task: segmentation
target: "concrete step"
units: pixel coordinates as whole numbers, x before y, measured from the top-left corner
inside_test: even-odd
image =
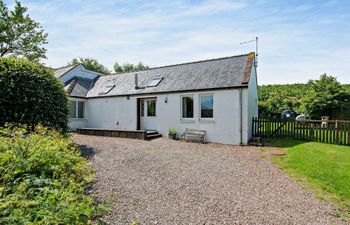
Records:
[[[148,134],[147,132],[146,139],[146,140],[150,140],[161,137],[162,135],[157,132],[156,133]]]

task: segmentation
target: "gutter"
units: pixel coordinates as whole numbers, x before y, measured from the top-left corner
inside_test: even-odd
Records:
[[[112,95],[106,95],[90,96],[86,97],[87,99],[100,98],[122,97],[139,96],[158,95],[167,94],[171,94],[193,92],[203,92],[208,91],[223,90],[240,89],[244,88],[248,88],[248,85],[242,85],[238,86],[234,86],[224,87],[213,88],[193,89],[182,90],[170,91],[166,91],[150,92],[132,93],[128,94]]]

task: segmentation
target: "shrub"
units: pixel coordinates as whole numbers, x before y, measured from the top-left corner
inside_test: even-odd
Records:
[[[176,134],[176,128],[169,128],[169,132],[168,130],[169,134]]]
[[[3,129],[0,138],[0,224],[90,224],[92,219],[100,212],[101,207],[95,205],[92,197],[85,194],[86,190],[86,186],[92,179],[93,172],[87,160],[81,156],[74,144],[70,142],[58,132],[48,130],[38,125],[35,131],[28,135],[24,135],[24,130]]]
[[[32,126],[39,123],[49,127],[64,129],[67,129],[67,124],[69,112],[67,96],[62,84],[54,75],[52,70],[50,69],[23,59],[7,58],[0,58],[0,126],[3,126],[5,122],[27,124]]]

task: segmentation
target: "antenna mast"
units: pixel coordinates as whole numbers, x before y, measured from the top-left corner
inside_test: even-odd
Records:
[[[239,44],[241,45],[253,42],[257,43],[256,44],[255,59],[255,67],[258,67],[258,37],[255,38],[257,39],[253,40],[242,42]]]

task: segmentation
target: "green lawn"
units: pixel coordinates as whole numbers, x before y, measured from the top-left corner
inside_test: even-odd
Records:
[[[350,213],[350,147],[328,144],[312,142],[306,142],[283,139],[271,141],[276,146],[282,148],[286,155],[282,157],[276,156],[272,157],[273,162],[275,163],[292,177],[300,181],[307,186],[312,188],[316,192],[317,196],[323,199],[335,201],[347,214]],[[263,149],[268,150],[268,148]]]

